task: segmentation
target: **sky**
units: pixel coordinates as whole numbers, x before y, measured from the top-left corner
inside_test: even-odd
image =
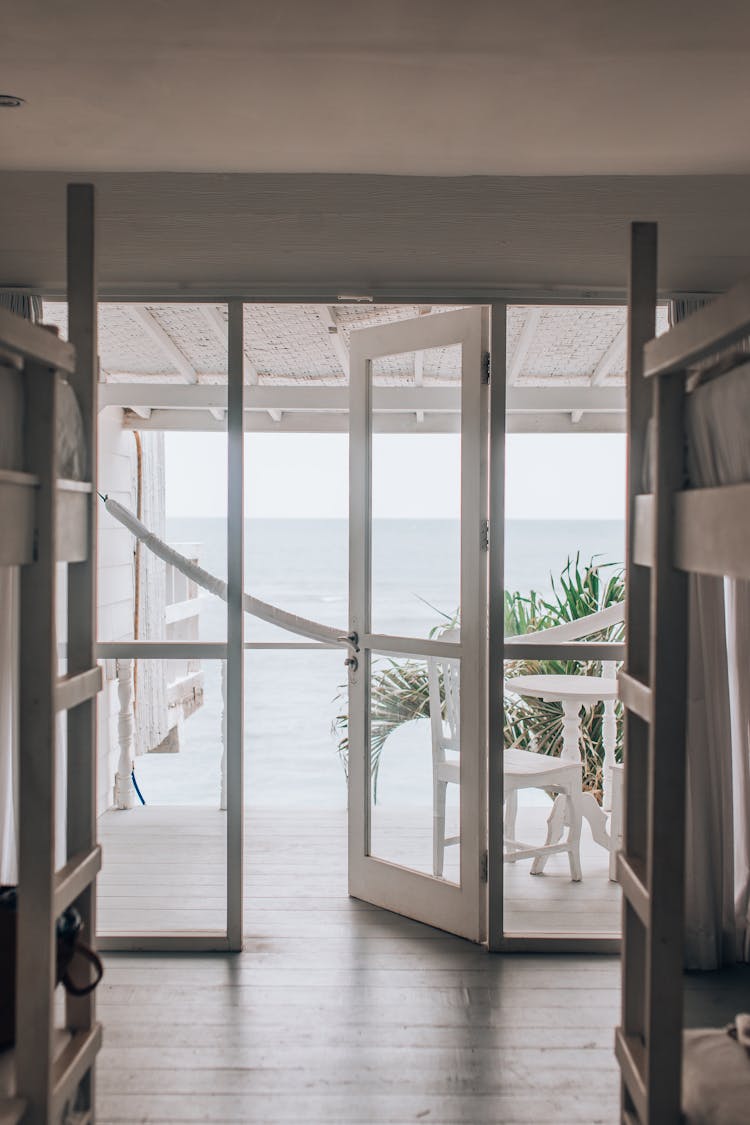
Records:
[[[623,519],[625,509],[625,436],[618,434],[512,434],[507,437],[507,519]],[[247,516],[258,518],[346,518],[348,511],[348,437],[344,434],[263,434],[246,434],[245,496]],[[373,514],[375,518],[456,518],[459,513],[459,472],[460,438],[456,435],[390,435],[376,435],[373,441]],[[174,517],[223,515],[226,511],[226,437],[222,434],[166,433],[167,516]]]

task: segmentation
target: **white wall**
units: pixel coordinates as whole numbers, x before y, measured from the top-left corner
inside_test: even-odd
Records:
[[[108,641],[133,639],[134,578],[133,563],[133,540],[130,534],[99,505],[99,563],[98,588],[99,639]],[[135,449],[133,434],[121,429],[122,411],[118,408],[107,408],[99,414],[99,491],[114,498],[132,510],[135,503],[134,491]],[[105,666],[105,688],[100,698],[99,715],[99,748],[97,794],[99,813],[111,806],[113,786],[118,754],[117,724],[118,710],[117,685],[114,675],[114,661],[106,661]]]

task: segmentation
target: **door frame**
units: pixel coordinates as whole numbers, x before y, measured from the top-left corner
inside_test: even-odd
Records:
[[[627,289],[572,287],[563,293],[552,287],[530,287],[526,290],[503,286],[366,286],[349,296],[352,287],[310,286],[205,285],[187,289],[122,287],[100,284],[97,303],[239,304],[285,304],[346,305],[359,302],[388,304],[484,306],[490,309],[491,362],[493,373],[490,384],[488,424],[489,452],[488,479],[490,535],[488,617],[488,777],[487,844],[488,848],[487,913],[487,946],[490,951],[618,954],[621,946],[620,937],[531,935],[503,936],[503,862],[492,859],[496,846],[502,848],[502,816],[503,792],[502,759],[495,748],[502,745],[502,672],[504,665],[504,571],[505,462],[507,361],[505,331],[508,306],[627,306]],[[98,940],[102,950],[225,950],[230,948],[227,934],[178,933],[165,935],[106,935]],[[163,657],[161,642],[141,642],[127,645],[99,642],[96,649],[100,658],[114,658],[122,648],[122,655]],[[232,859],[227,855],[227,883],[232,886],[234,927],[242,917],[242,903],[237,898],[237,875],[243,870],[244,858],[236,852],[239,834],[234,813]],[[207,659],[225,659],[228,646],[210,642],[192,644],[190,654]],[[49,300],[66,301],[64,288],[43,285],[27,291]],[[233,749],[235,761],[242,756],[242,745]],[[233,701],[234,712],[243,702]],[[540,657],[548,652],[536,646]],[[228,875],[230,862],[234,868],[233,876]]]

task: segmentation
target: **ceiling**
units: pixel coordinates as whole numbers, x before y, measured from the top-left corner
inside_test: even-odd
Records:
[[[223,304],[101,303],[99,307],[100,405],[125,409],[123,424],[128,428],[222,432],[226,426],[227,307]],[[351,334],[362,328],[391,325],[402,320],[451,314],[446,305],[334,305],[265,303],[244,305],[244,342],[245,420],[247,428],[271,432],[344,432],[347,426]],[[507,411],[510,432],[622,432],[625,412],[626,310],[622,305],[516,305],[507,307]],[[379,432],[457,432],[460,427],[462,363],[461,346],[446,346],[401,354],[389,354],[372,361],[374,423]],[[67,304],[44,300],[43,320],[67,336]],[[660,305],[657,314],[657,335],[667,327],[667,309]]]
[[[69,0],[63,4],[28,0],[4,4],[0,16],[0,91],[25,97],[23,109],[0,111],[0,168],[8,170],[327,172],[444,175],[724,174],[750,172],[746,109],[750,101],[750,23],[746,2],[579,0],[472,1],[388,0],[368,3],[298,0],[131,1]]]

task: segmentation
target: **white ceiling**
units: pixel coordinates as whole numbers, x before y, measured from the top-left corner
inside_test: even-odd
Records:
[[[29,103],[18,111],[0,110],[0,168],[11,170],[334,172],[452,175],[690,174],[750,172],[746,109],[750,103],[750,18],[746,1],[529,0],[500,3],[495,0],[380,0],[376,3],[292,0],[261,3],[244,0],[130,0],[126,3],[70,0],[63,4],[26,0],[2,5],[0,20],[0,92],[19,94]]]

